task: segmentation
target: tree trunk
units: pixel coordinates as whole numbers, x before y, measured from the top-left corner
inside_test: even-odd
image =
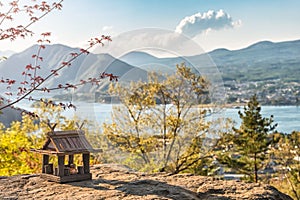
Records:
[[[176,138],[174,135],[174,139],[173,137],[169,150],[167,154],[167,156],[164,163],[163,169],[165,169],[166,168],[170,158],[171,152],[173,148],[174,143],[175,143]]]
[[[144,160],[145,164],[149,164],[150,162],[149,157],[148,159],[147,153],[143,150],[141,146],[140,145],[141,155],[142,159]]]
[[[163,132],[162,130],[163,134],[163,159],[166,160],[167,154],[167,131],[166,116],[166,99],[164,94],[162,90],[160,90],[161,94],[162,94],[162,98],[163,112]]]
[[[257,158],[257,153],[254,153],[254,166],[255,180],[256,184],[258,181],[258,173]]]

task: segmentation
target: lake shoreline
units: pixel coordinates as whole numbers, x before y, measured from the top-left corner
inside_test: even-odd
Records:
[[[269,118],[272,114],[274,117],[274,122],[278,124],[277,131],[285,133],[290,133],[293,131],[300,131],[300,106],[284,105],[277,106],[271,105],[261,105],[262,109],[262,113],[263,117],[267,117]],[[63,116],[64,115],[71,118],[75,116],[79,116],[87,118],[93,120],[99,124],[110,121],[112,110],[117,104],[97,103],[75,102],[71,102],[77,107],[75,112],[72,108],[63,112]],[[236,123],[236,127],[238,127],[240,123],[240,119],[238,114],[238,110],[243,111],[243,109],[246,104],[227,104],[224,106],[223,104],[219,116],[225,118],[229,118],[233,119]],[[29,104],[24,101],[18,105],[20,108],[31,111],[34,111],[34,108]],[[208,105],[202,108],[209,108]],[[210,108],[214,108],[211,105]],[[212,117],[218,117],[217,115]]]

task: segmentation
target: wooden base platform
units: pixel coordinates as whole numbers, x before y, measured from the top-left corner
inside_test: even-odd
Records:
[[[67,176],[61,176],[63,177],[52,175],[53,174],[48,174],[42,173],[40,177],[49,181],[60,183],[74,182],[77,181],[92,180],[92,175],[91,173],[85,174],[74,174]]]

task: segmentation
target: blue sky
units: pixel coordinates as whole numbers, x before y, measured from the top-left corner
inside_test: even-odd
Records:
[[[39,33],[49,31],[53,33],[51,39],[53,43],[62,43],[70,46],[77,47],[84,45],[87,40],[92,37],[103,34],[108,34],[114,37],[125,32],[150,27],[164,29],[170,31],[175,31],[181,21],[190,16],[189,20],[196,19],[197,23],[192,24],[186,21],[182,23],[182,27],[177,29],[194,41],[206,51],[210,51],[217,48],[238,49],[243,48],[256,42],[264,40],[277,41],[295,40],[300,39],[300,11],[300,0],[186,0],[80,0],[64,0],[62,11],[55,11],[41,21],[34,25],[32,29],[37,35],[27,40],[20,39],[14,42],[4,41],[0,41],[0,50],[8,50],[20,51],[32,45],[37,39]],[[216,17],[215,20],[208,20],[210,11],[211,16]]]

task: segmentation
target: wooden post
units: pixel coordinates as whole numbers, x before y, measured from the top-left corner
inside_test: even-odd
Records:
[[[78,166],[78,174],[84,174],[83,167],[84,166]]]
[[[70,174],[70,168],[66,167],[68,168],[64,168],[64,176],[69,176]]]
[[[84,153],[83,156],[83,160],[84,174],[86,174],[90,173],[90,154],[88,153]]]
[[[69,166],[74,163],[74,155],[69,155],[68,162],[68,164]]]
[[[64,177],[64,163],[65,157],[63,154],[62,156],[58,156],[58,176],[62,177],[63,175]]]
[[[44,153],[43,158],[43,159],[42,163],[43,161],[42,166],[42,173],[45,173],[45,166],[49,164],[49,155],[45,155]]]
[[[49,163],[49,164],[44,166],[45,173],[48,174],[53,174],[53,163]]]

